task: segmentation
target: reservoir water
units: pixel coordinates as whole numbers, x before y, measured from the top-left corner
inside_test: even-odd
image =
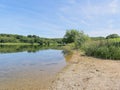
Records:
[[[66,66],[66,61],[63,52],[63,50],[61,50],[50,48],[44,48],[37,46],[4,46],[0,46],[0,90],[42,90],[49,86],[49,81],[53,79],[56,74]]]

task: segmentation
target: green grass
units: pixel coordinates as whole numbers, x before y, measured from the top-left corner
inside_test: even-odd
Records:
[[[0,43],[0,45],[40,45],[37,43],[32,43],[34,44],[28,43]]]
[[[65,54],[69,54],[73,52],[75,46],[74,43],[70,43],[72,44],[68,44],[66,45],[61,47],[62,50],[63,48],[63,53]]]
[[[83,50],[85,51],[86,55],[92,56],[105,59],[111,59],[120,60],[120,38],[117,38],[113,39],[109,39],[103,40],[93,41],[85,43],[82,47]]]

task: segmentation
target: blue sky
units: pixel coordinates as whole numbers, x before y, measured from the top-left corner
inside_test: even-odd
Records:
[[[0,33],[4,33],[19,34],[24,35],[33,34],[38,35],[41,37],[48,37],[52,38],[55,37],[63,37],[67,29],[74,29],[83,30],[84,32],[90,36],[105,36],[111,33],[116,33],[120,34],[120,0],[0,0]]]

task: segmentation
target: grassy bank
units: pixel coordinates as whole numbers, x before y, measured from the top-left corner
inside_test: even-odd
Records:
[[[92,56],[98,58],[107,59],[116,60],[120,60],[120,38],[116,38],[112,39],[108,39],[96,40],[89,40],[81,44],[77,44],[77,48],[76,45],[76,43],[67,44],[67,45],[63,47],[65,53],[68,53],[73,51],[74,50],[81,50],[88,56]]]
[[[0,43],[0,45],[40,45],[37,43],[32,43],[34,44],[28,43]]]
[[[68,30],[65,35],[63,40],[63,44],[64,42],[67,46],[68,51],[69,49],[73,49],[73,48],[77,50],[79,50],[79,49],[84,51],[86,55],[91,56],[98,57],[96,58],[111,59],[120,60],[120,36],[117,34],[111,34],[106,37],[90,37],[87,35],[83,33],[85,32],[81,31],[80,31],[72,29],[73,30]],[[68,48],[68,45],[71,43],[75,44],[72,47]]]
[[[85,51],[86,55],[91,56],[98,57],[96,58],[110,59],[120,60],[120,38],[116,38],[114,39],[99,40],[97,41],[86,42],[86,43],[82,45],[82,49]]]

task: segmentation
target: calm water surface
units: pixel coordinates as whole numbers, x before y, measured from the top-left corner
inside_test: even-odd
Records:
[[[49,81],[52,80],[55,75],[66,65],[66,61],[63,52],[62,54],[62,50],[50,49],[44,49],[43,47],[42,51],[39,47],[39,50],[37,47],[33,48],[32,46],[30,50],[30,47],[26,49],[26,47],[22,48],[22,51],[20,47],[16,47],[12,46],[10,47],[0,47],[0,83],[0,90],[41,90],[49,85]]]

